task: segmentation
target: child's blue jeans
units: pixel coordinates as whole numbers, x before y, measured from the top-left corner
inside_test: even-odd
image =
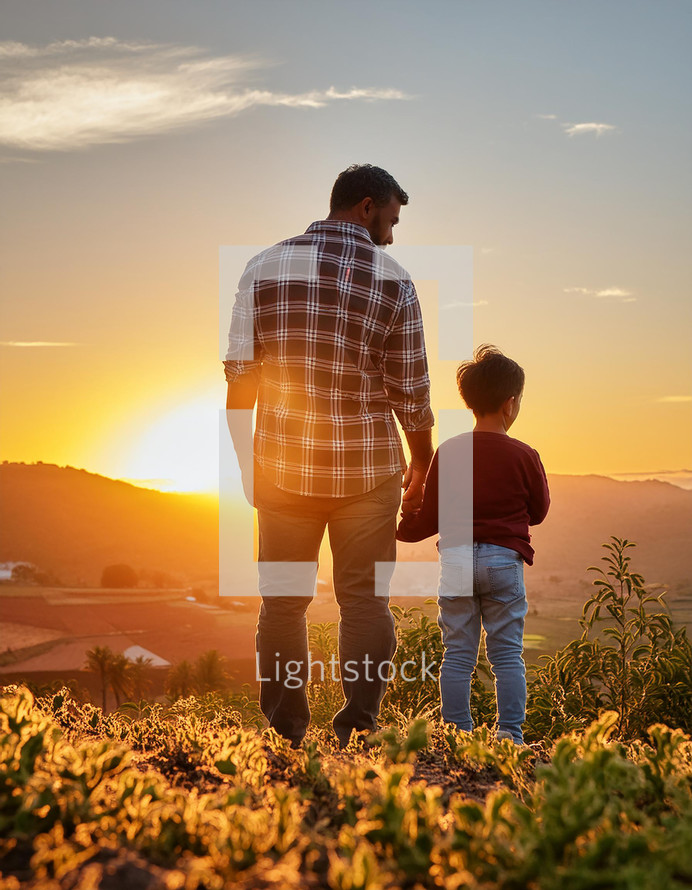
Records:
[[[474,729],[470,709],[470,689],[471,677],[477,661],[482,626],[486,632],[486,650],[495,678],[498,714],[498,729],[510,732],[515,742],[523,742],[522,725],[525,719],[526,697],[525,664],[523,658],[523,635],[527,604],[523,575],[523,560],[516,551],[493,544],[474,542],[471,556],[471,545],[445,548],[440,551],[439,622],[445,648],[440,675],[440,683],[443,719],[466,731]],[[457,595],[462,588],[468,593],[471,586],[463,576],[472,573],[472,595]]]

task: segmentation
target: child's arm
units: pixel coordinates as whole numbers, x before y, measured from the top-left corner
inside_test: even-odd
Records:
[[[426,478],[423,501],[420,510],[415,514],[409,514],[402,519],[397,530],[397,539],[406,542],[416,542],[438,533],[438,498],[439,480],[438,460],[439,450],[434,455]]]
[[[529,526],[538,525],[546,518],[550,504],[550,499],[547,476],[538,452],[534,451],[535,459],[533,469],[533,474],[530,498],[528,507],[529,509]]]

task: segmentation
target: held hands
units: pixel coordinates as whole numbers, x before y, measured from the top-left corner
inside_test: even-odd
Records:
[[[404,517],[418,513],[422,504],[424,491],[424,484],[427,471],[427,467],[423,469],[411,463],[406,470],[402,484],[404,491],[402,502],[402,514]]]

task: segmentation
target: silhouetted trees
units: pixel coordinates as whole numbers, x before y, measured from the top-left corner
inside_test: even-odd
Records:
[[[166,691],[173,698],[184,698],[194,693],[202,695],[206,693],[221,690],[228,688],[231,678],[227,670],[227,659],[214,649],[205,652],[198,657],[193,665],[189,661],[184,660],[172,666],[168,673],[166,684]]]
[[[96,646],[86,652],[86,669],[96,673],[100,681],[102,710],[106,712],[107,694],[110,688],[118,707],[131,696],[136,701],[141,701],[151,689],[151,680],[147,673],[152,664],[151,658],[140,656],[131,661],[122,653],[116,653],[106,646]],[[202,694],[228,689],[231,677],[227,669],[227,659],[213,648],[203,653],[192,663],[188,660],[183,660],[170,668],[167,674],[165,686],[166,693],[174,699],[184,698],[194,694]]]
[[[35,565],[28,563],[17,563],[12,567],[11,574],[11,582],[20,585],[57,586],[60,582],[53,573],[41,570]]]
[[[98,674],[101,682],[102,704],[102,710],[106,712],[106,703],[107,689],[109,678],[110,667],[114,654],[110,647],[96,646],[86,652],[87,662],[86,669]]]
[[[132,695],[136,701],[141,701],[151,689],[151,681],[147,676],[147,670],[152,664],[152,659],[144,656],[137,656],[134,660],[130,662],[129,673]]]
[[[118,706],[131,695],[135,696],[138,701],[152,685],[146,675],[146,669],[152,664],[152,660],[143,656],[139,656],[132,662],[122,653],[116,653],[106,646],[96,646],[86,652],[87,661],[86,669],[97,673],[100,679],[101,689],[102,710],[106,712],[107,694],[108,688],[111,689]]]
[[[193,665],[188,660],[184,660],[170,667],[167,675],[166,684],[166,691],[173,699],[186,698],[194,692],[195,688],[195,673]]]
[[[139,579],[136,571],[130,565],[124,564],[115,564],[104,567],[101,577],[101,587],[106,588],[133,588],[137,586]]]
[[[116,707],[119,707],[123,700],[128,698],[132,687],[131,666],[131,662],[123,653],[113,654],[109,669],[109,679],[110,685],[116,700]]]

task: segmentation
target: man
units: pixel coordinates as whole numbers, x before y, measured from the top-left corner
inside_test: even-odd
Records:
[[[416,509],[421,503],[425,476],[432,454],[428,372],[419,302],[409,275],[380,249],[393,243],[393,228],[408,197],[391,175],[373,165],[353,165],[340,174],[333,186],[328,219],[312,223],[304,234],[284,241],[252,258],[242,276],[233,311],[225,369],[228,386],[227,409],[258,409],[254,442],[254,504],[258,510],[261,607],[256,640],[261,678],[260,704],[271,725],[297,747],[305,734],[310,715],[305,689],[309,668],[306,611],[313,594],[319,550],[326,526],[329,530],[335,594],[340,608],[339,663],[345,704],[332,723],[342,747],[354,731],[374,731],[396,643],[388,594],[390,574],[374,563],[393,563],[396,557],[395,531],[403,478],[405,512]],[[397,414],[413,455],[407,469],[393,414]],[[240,457],[240,436],[229,411],[229,424]]]

